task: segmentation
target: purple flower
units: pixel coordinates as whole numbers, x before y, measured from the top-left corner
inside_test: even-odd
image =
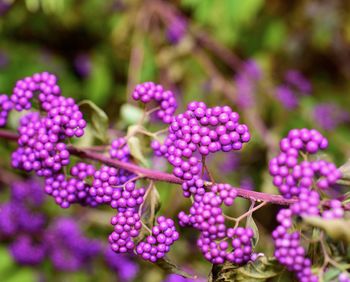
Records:
[[[181,17],[177,17],[171,21],[167,28],[166,33],[167,38],[171,44],[176,44],[181,41],[181,40],[185,35],[187,31],[187,23],[185,19]]]
[[[245,177],[241,179],[240,183],[240,187],[248,190],[254,190],[254,183],[252,178],[248,177]]]
[[[248,60],[243,64],[241,72],[237,74],[235,78],[235,82],[237,90],[237,94],[236,101],[239,107],[246,108],[252,107],[255,102],[255,94],[258,82],[261,78],[262,74],[260,68],[256,62],[252,60]]]
[[[90,56],[89,55],[84,53],[81,53],[77,55],[74,60],[74,65],[75,69],[80,76],[84,78],[88,77],[90,74],[92,69],[92,65]]]
[[[66,271],[76,271],[90,264],[92,260],[100,251],[100,245],[98,241],[87,238],[83,235],[75,221],[68,218],[60,218],[55,221],[46,234],[46,238],[45,239],[48,245],[49,256],[56,269]]]
[[[0,16],[6,15],[5,14],[10,8],[11,7],[11,3],[8,1],[4,0],[0,0]]]
[[[296,70],[288,70],[285,75],[285,82],[296,88],[300,93],[304,95],[306,94],[310,94],[310,93],[312,89],[311,83],[298,71]]]
[[[139,269],[138,265],[132,260],[130,256],[127,255],[117,254],[110,248],[106,248],[104,252],[104,257],[107,264],[110,268],[118,273],[118,276],[121,281],[132,281],[138,273]]]
[[[294,92],[288,87],[284,85],[281,85],[276,88],[276,96],[277,98],[282,104],[286,109],[291,110],[295,109],[299,104],[298,99]]]
[[[8,56],[4,51],[0,50],[0,69],[1,69],[5,68],[8,64],[9,62],[9,58]],[[0,16],[1,14],[1,1],[0,3]]]
[[[332,130],[338,126],[339,125],[350,120],[350,116],[349,113],[341,109],[338,105],[334,104],[325,103],[321,103],[321,104],[316,105],[313,110],[313,116],[315,120],[318,124],[321,127],[325,130]]]
[[[22,235],[17,237],[15,241],[9,246],[10,251],[12,256],[17,263],[24,265],[36,265],[40,263],[44,260],[46,253],[46,246],[45,242],[34,243],[32,238],[26,235]]]

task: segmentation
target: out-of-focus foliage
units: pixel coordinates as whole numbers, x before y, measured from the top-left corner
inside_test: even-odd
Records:
[[[145,1],[139,0],[91,0],[87,1],[69,0],[0,0],[0,93],[10,93],[16,80],[36,72],[47,70],[58,75],[64,95],[80,100],[90,100],[95,104],[86,111],[95,113],[94,117],[101,119],[113,134],[140,119],[141,112],[131,100],[130,93],[137,83],[148,80],[162,84],[176,93],[181,109],[191,100],[203,100],[210,106],[228,104],[240,113],[253,135],[252,141],[241,153],[219,154],[207,162],[216,180],[267,193],[277,193],[267,173],[267,163],[277,148],[278,141],[290,128],[315,127],[331,140],[328,158],[340,165],[350,156],[350,51],[350,2],[337,0],[332,1],[310,0],[300,1],[224,0],[220,1],[202,0]],[[46,281],[116,281],[117,274],[109,270],[101,260],[95,265],[92,272],[54,273],[47,263],[36,270],[15,265],[6,249],[4,245],[0,249],[0,281],[37,281],[40,277]],[[191,230],[181,229],[182,238],[175,245],[169,257],[190,272],[205,278],[212,268],[201,256],[196,248],[196,234]],[[90,235],[104,240],[111,228],[100,223],[108,222],[114,211],[87,211],[78,207],[63,212],[52,204],[46,206],[51,217],[78,213],[78,219],[89,217],[89,224],[84,227]],[[174,218],[180,210],[189,207],[190,203],[181,196],[181,191],[170,184],[158,183],[157,187],[160,194],[161,213]],[[255,222],[260,234],[257,249],[271,256],[274,250],[269,235],[275,224],[276,207],[268,207],[256,213]],[[167,274],[158,267],[140,261],[140,270],[135,281],[164,281]],[[312,88],[307,94],[288,85],[287,73],[295,69],[310,82]],[[256,63],[261,73],[254,80],[243,74],[243,64],[250,60]],[[106,128],[95,124],[81,145],[90,146],[96,134],[102,136]],[[247,203],[239,199],[232,210],[237,214],[247,209]],[[151,166],[164,171],[167,166],[160,158],[154,158]],[[247,92],[251,96],[250,106],[241,106],[239,102]],[[1,146],[2,157],[10,154],[9,146]],[[11,114],[9,125],[15,124],[18,116]],[[159,124],[151,122],[151,129],[162,129]],[[108,119],[98,111],[101,107],[107,113]],[[290,281],[288,275],[283,275],[282,281]],[[10,163],[3,157],[1,165]],[[140,144],[147,150],[148,144]]]

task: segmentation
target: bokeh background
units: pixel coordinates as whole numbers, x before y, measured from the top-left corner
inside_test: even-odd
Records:
[[[142,81],[154,81],[175,92],[181,109],[191,100],[204,101],[210,106],[227,104],[237,110],[252,132],[252,140],[241,153],[218,154],[210,158],[209,167],[216,180],[248,189],[270,193],[277,193],[267,172],[267,162],[276,152],[279,139],[291,128],[313,127],[319,130],[330,140],[330,147],[325,157],[340,165],[350,156],[350,83],[350,2],[338,0],[328,1],[315,0],[303,1],[223,0],[219,1],[203,0],[160,1],[124,0],[38,0],[14,1],[0,0],[0,92],[10,94],[16,80],[40,71],[47,71],[57,74],[64,94],[79,100],[87,99],[92,101],[108,114],[110,130],[125,131],[139,113],[130,95],[134,86]],[[168,276],[162,269],[134,258],[116,257],[107,259],[103,252],[97,255],[87,264],[74,271],[57,270],[49,260],[36,267],[23,266],[14,260],[9,251],[10,241],[5,239],[0,246],[0,281],[182,281],[178,276]],[[47,199],[40,209],[48,218],[48,225],[61,217],[69,217],[78,223],[84,234],[105,244],[111,229],[108,221],[114,212],[107,209],[87,210],[78,206],[65,211],[57,208],[51,199]],[[181,229],[182,239],[176,243],[169,257],[181,267],[205,279],[212,267],[201,256],[195,246],[196,236],[193,230]],[[178,212],[191,206],[189,201],[181,197],[181,191],[173,185],[158,183],[162,205],[160,213],[175,218]],[[270,206],[256,213],[256,222],[261,236],[256,249],[271,255],[273,250],[269,235],[275,224],[274,217],[277,207]],[[1,148],[1,180],[5,178],[12,146],[3,141]],[[166,170],[166,161],[153,157],[150,166],[160,170]],[[9,201],[10,193],[6,181],[2,180],[2,203]],[[246,209],[249,203],[240,200],[230,212],[238,214]],[[96,144],[91,132],[80,145]],[[15,128],[19,116],[11,115],[8,128]],[[161,129],[162,125],[154,122],[149,129]],[[151,158],[151,151],[145,142],[145,154]],[[115,260],[115,265],[107,264],[108,260]]]

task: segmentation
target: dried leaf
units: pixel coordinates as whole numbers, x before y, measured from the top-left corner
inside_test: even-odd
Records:
[[[253,218],[252,214],[251,214],[247,217],[246,226],[252,228],[254,233],[253,242],[253,248],[255,248],[258,243],[259,239],[259,231],[257,226]]]
[[[148,164],[147,161],[143,154],[141,147],[141,143],[139,138],[135,136],[131,136],[127,141],[130,152],[131,155],[137,160],[142,163],[142,165],[146,166],[147,168]]]
[[[320,217],[314,216],[312,217],[305,217],[303,218],[305,222],[313,226],[323,229],[329,236],[330,237],[335,240],[341,240],[349,243],[350,241],[350,220],[344,219],[328,219],[326,220]]]
[[[240,266],[235,265],[227,262],[223,264],[219,265],[213,265],[212,271],[209,277],[209,282],[227,282],[232,281],[259,282],[266,281],[269,279],[278,275],[282,272],[283,268],[275,259],[262,256],[257,259],[256,261],[247,263],[246,265]]]
[[[150,229],[154,226],[156,215],[159,210],[161,205],[160,202],[160,197],[158,191],[155,186],[153,182],[152,181],[148,189],[146,197],[143,204],[141,208],[141,213],[142,211],[141,218],[142,222]],[[150,235],[148,229],[144,227],[143,227],[140,232],[139,236],[135,239],[136,244],[137,243],[143,240],[146,236]]]
[[[92,129],[95,136],[104,143],[109,143],[108,132],[109,121],[108,117],[105,112],[94,103],[92,101],[88,100],[84,100],[79,103],[79,106],[81,110],[85,115],[87,119],[91,122]]]
[[[176,274],[181,276],[185,278],[190,278],[194,279],[197,278],[197,277],[190,274],[181,269],[166,257],[165,258],[158,260],[155,264],[159,266],[161,268],[166,272],[170,274]]]
[[[338,168],[342,174],[342,178],[340,179],[345,180],[350,180],[350,159],[348,159],[347,162],[340,167]]]

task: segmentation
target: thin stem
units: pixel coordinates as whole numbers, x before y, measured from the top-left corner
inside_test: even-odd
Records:
[[[71,154],[80,157],[80,158],[94,160],[116,168],[121,168],[143,177],[147,178],[152,180],[178,184],[182,184],[183,180],[171,174],[166,173],[138,166],[132,163],[124,162],[114,159],[112,159],[105,155],[73,146],[69,146],[68,149]],[[237,192],[237,196],[248,199],[252,201],[261,201],[281,205],[290,205],[296,202],[296,199],[286,199],[279,195],[276,195],[253,191],[248,190],[243,188],[233,187]],[[15,141],[18,139],[18,135],[16,133],[6,130],[0,129],[0,137],[5,139]],[[207,187],[213,184],[209,182],[206,182]]]
[[[339,269],[339,270],[346,271],[346,267],[344,267],[330,257],[329,253],[328,255],[327,247],[324,240],[324,232],[322,232],[320,236],[320,242],[322,250],[324,257],[324,262],[321,269],[323,273],[324,271],[324,269],[328,266],[326,265],[330,264],[335,267]]]
[[[157,107],[156,107],[147,111],[146,113],[145,111],[145,115],[148,116],[157,111],[161,109],[161,107],[159,106]]]
[[[248,211],[245,213],[241,215],[237,218],[236,217],[236,221],[235,228],[238,227],[239,224],[241,220],[247,217],[253,213],[255,213],[253,212],[259,209],[267,204],[267,202],[263,202],[258,205],[255,207],[254,208],[255,202],[256,201],[252,201],[252,203]]]

